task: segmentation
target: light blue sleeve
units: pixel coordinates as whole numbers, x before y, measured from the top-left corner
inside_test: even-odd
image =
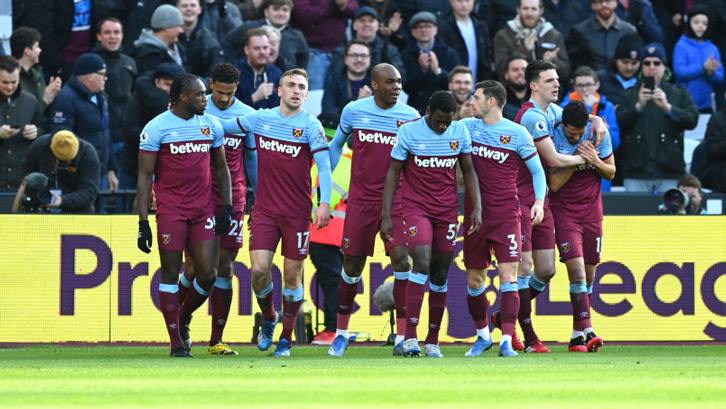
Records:
[[[214,133],[213,138],[212,148],[218,148],[224,145],[224,136],[225,132],[219,120],[213,116],[209,116],[209,119],[212,125]]]
[[[520,157],[524,160],[528,160],[537,154],[537,149],[533,141],[531,136],[528,131],[524,127],[520,127],[516,133],[517,137],[517,143],[516,150]]]
[[[472,151],[472,146],[471,137],[467,127],[461,124],[460,128],[462,145],[461,148],[460,153],[466,154],[470,154]]]
[[[613,149],[611,140],[610,133],[608,132],[602,143],[595,148],[598,152],[598,156],[601,158],[606,158],[613,154]]]
[[[313,119],[308,126],[307,132],[308,134],[308,144],[312,152],[316,152],[318,151],[325,150],[329,158],[329,152],[327,152],[329,147],[327,138],[324,132],[323,126],[317,119],[313,118]]]
[[[330,166],[329,150],[324,150],[314,153],[313,157],[318,168],[318,172],[320,192],[320,202],[329,204],[331,203],[332,187],[332,174]]]
[[[534,111],[534,109],[528,109],[521,118],[521,125],[525,127],[535,141],[551,136],[547,120],[544,116],[539,113]]]
[[[415,123],[410,123],[408,124],[404,124],[399,130],[397,136],[397,140],[391,152],[391,157],[396,160],[404,162],[408,157],[407,140],[409,136],[409,129],[415,125]]]
[[[149,122],[143,129],[139,137],[139,151],[158,152],[160,149],[161,141],[161,137],[156,126],[155,122]]]
[[[256,193],[257,190],[258,176],[258,167],[257,150],[253,149],[245,148],[243,151],[245,163],[247,174],[253,189]]]
[[[538,155],[536,155],[531,158],[525,162],[525,163],[532,174],[535,196],[536,199],[539,199],[544,201],[547,189],[545,173],[541,163]]]
[[[232,118],[233,119],[219,120],[222,124],[225,133],[237,134],[241,132],[244,133],[251,133],[254,128],[257,116],[258,111],[254,111],[242,117]]]
[[[350,105],[346,105],[343,111],[334,137],[330,143],[330,159],[331,171],[335,170],[342,154],[344,147],[352,132],[351,119],[350,121],[351,114],[349,109]]]

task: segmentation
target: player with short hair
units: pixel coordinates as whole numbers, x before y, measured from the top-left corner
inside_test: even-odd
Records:
[[[492,252],[496,256],[501,296],[501,328],[503,334],[500,343],[499,356],[514,357],[518,355],[511,346],[519,307],[517,269],[521,254],[521,219],[525,218],[535,225],[540,223],[544,214],[543,206],[546,193],[546,178],[531,136],[526,129],[503,117],[503,111],[507,97],[505,88],[496,81],[489,80],[477,83],[473,101],[476,117],[460,121],[468,128],[472,141],[472,161],[478,177],[483,211],[486,216],[481,231],[464,238],[464,262],[467,270],[468,290],[467,303],[476,327],[477,339],[465,356],[479,356],[492,346],[487,314],[488,302],[485,292],[486,282],[486,269],[490,266]],[[534,201],[530,211],[520,213],[516,179],[517,173],[523,162],[532,176]]]
[[[458,192],[456,178],[456,162],[460,164],[471,207],[466,235],[472,234],[481,228],[481,200],[477,178],[471,159],[471,140],[467,128],[459,122],[452,122],[457,109],[456,101],[450,91],[437,91],[432,94],[423,118],[404,124],[398,132],[398,140],[391,153],[391,163],[386,177],[383,196],[383,206],[380,230],[382,238],[389,242],[393,241],[393,226],[392,215],[393,199],[403,172],[401,184],[405,224],[408,231],[408,244],[413,260],[413,270],[410,274],[406,291],[406,338],[403,344],[403,356],[408,357],[418,357],[421,353],[417,336],[417,327],[427,279],[431,277],[429,297],[429,330],[425,343],[425,352],[427,357],[442,357],[438,343],[438,336],[447,298],[448,271],[453,257],[458,227]]]
[[[246,203],[247,185],[245,174],[245,166],[254,188],[257,183],[257,156],[253,137],[249,134],[224,134],[225,156],[232,180],[232,201],[233,205],[232,220],[229,230],[221,234],[217,276],[210,298],[212,310],[212,328],[208,351],[209,355],[238,355],[221,340],[227,321],[233,295],[232,279],[235,259],[243,243],[243,227]],[[238,86],[240,72],[232,64],[220,63],[213,67],[209,87],[212,92],[207,98],[207,107],[206,114],[221,119],[231,119],[247,115],[255,110],[237,100],[234,96]],[[181,277],[179,289],[182,296],[188,291],[195,276],[192,257],[187,253],[184,273]],[[189,345],[191,341],[189,335],[189,323],[181,322],[181,336]],[[214,205],[218,212],[223,206],[222,201],[215,195]],[[212,188],[215,193],[218,191],[217,184],[213,181]]]
[[[224,151],[224,132],[221,125],[215,118],[204,114],[207,103],[204,83],[193,74],[183,74],[175,78],[170,90],[170,109],[151,120],[144,128],[140,136],[139,159],[139,173],[137,185],[137,207],[139,214],[138,248],[147,253],[151,252],[152,236],[148,221],[150,188],[154,176],[157,212],[157,236],[161,266],[161,282],[159,286],[159,301],[171,342],[171,355],[175,357],[191,357],[190,349],[182,339],[179,324],[206,300],[215,282],[219,245],[216,236],[228,230],[231,222],[232,206],[231,182]],[[183,302],[179,301],[178,280],[185,247],[194,260],[196,276]],[[212,180],[216,181],[223,207],[214,216]]]
[[[336,337],[327,354],[333,356],[342,356],[347,348],[349,323],[362,272],[368,257],[374,254],[375,240],[380,226],[383,191],[387,168],[381,164],[382,158],[388,158],[397,140],[397,133],[403,123],[420,117],[416,110],[398,101],[402,88],[401,75],[393,65],[383,63],[375,66],[370,75],[374,96],[349,103],[342,112],[340,123],[330,147],[331,167],[335,169],[347,140],[353,137],[353,152],[350,192],[347,201],[346,216],[341,247],[344,254],[344,265],[338,290],[338,309]],[[397,333],[394,348],[394,355],[401,355],[405,328],[405,296],[407,280],[411,270],[400,195],[395,195],[392,213],[394,225],[392,242],[384,241],[386,253],[390,258],[394,273],[394,298],[396,311]]]
[[[318,167],[321,193],[320,204],[315,214],[318,228],[327,226],[330,219],[330,205],[332,185],[328,144],[322,125],[316,118],[303,109],[303,104],[308,94],[308,77],[305,69],[291,69],[282,75],[278,89],[281,102],[279,108],[263,109],[235,120],[223,121],[225,131],[249,133],[254,135],[257,147],[259,179],[255,202],[251,214],[249,247],[251,263],[252,287],[265,320],[257,340],[259,349],[265,351],[271,346],[274,330],[280,318],[273,305],[273,285],[270,271],[275,249],[282,238],[282,254],[285,258],[283,272],[283,329],[274,356],[290,356],[292,334],[303,297],[302,277],[304,261],[308,254],[312,210],[311,191],[311,170],[313,158]]]
[[[613,180],[616,170],[609,132],[601,143],[596,148],[583,136],[588,126],[589,109],[582,101],[572,101],[563,109],[561,125],[554,130],[553,142],[558,152],[565,154],[578,153],[586,160],[586,164],[573,167],[549,169],[550,207],[554,216],[556,240],[561,259],[566,264],[570,283],[570,297],[573,308],[573,331],[568,351],[577,352],[598,352],[603,343],[602,338],[596,335],[592,328],[590,312],[591,298],[590,294],[602,248],[602,232],[603,210],[601,191],[601,179]]]

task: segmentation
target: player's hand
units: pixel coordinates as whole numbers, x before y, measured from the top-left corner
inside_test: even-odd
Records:
[[[544,217],[543,202],[537,199],[534,204],[531,208],[531,215],[530,215],[533,226],[538,225],[541,223]]]
[[[139,221],[139,230],[138,234],[137,245],[139,249],[147,254],[151,252],[151,247],[153,242],[153,238],[151,230],[149,224],[147,220],[142,220],[144,221]]]
[[[215,224],[214,231],[215,235],[220,235],[226,233],[229,229],[231,224],[232,218],[232,213],[233,209],[231,205],[224,205],[220,212],[215,216]]]
[[[384,216],[381,221],[380,228],[380,235],[381,239],[387,242],[394,242],[393,235],[393,225],[392,220],[390,216]]]
[[[595,163],[599,159],[598,154],[594,146],[588,141],[582,141],[577,148],[577,153],[585,159],[587,163],[591,165]]]
[[[325,227],[329,224],[330,220],[330,205],[327,203],[320,203],[320,204],[315,214],[315,219],[314,221],[317,225],[317,230]]]
[[[470,216],[470,226],[466,233],[467,236],[477,232],[481,229],[482,224],[481,209],[475,209]]]
[[[589,138],[595,146],[599,146],[604,139],[607,134],[607,127],[602,119],[598,116],[592,116],[592,124],[590,132]]]

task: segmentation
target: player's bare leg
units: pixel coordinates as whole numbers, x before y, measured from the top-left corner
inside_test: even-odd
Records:
[[[582,256],[565,261],[567,267],[570,284],[570,297],[573,309],[573,330],[571,340],[569,346],[569,350],[573,352],[587,352],[587,346],[585,338],[585,330],[592,331],[592,327],[590,315],[590,303],[587,295],[585,265]]]
[[[403,352],[402,347],[402,343],[405,338],[406,316],[405,312],[406,302],[406,289],[408,280],[411,270],[411,264],[407,246],[397,246],[390,249],[388,253],[394,270],[394,283],[393,292],[396,314],[396,338],[394,342],[394,355],[401,355]]]
[[[279,319],[273,303],[273,286],[270,273],[274,252],[267,250],[250,250],[251,270],[251,275],[252,287],[256,297],[258,305],[264,318],[263,324],[257,339],[258,349],[265,351],[272,345],[274,331]]]
[[[283,292],[283,327],[274,356],[289,356],[292,343],[292,335],[298,315],[299,310],[303,300],[304,292],[302,284],[302,275],[304,264],[304,260],[297,260],[286,258],[284,259],[283,276],[284,285]]]
[[[519,306],[519,297],[517,281],[517,270],[518,262],[510,262],[508,263],[499,263],[498,268],[500,287],[500,292],[502,297],[500,306],[501,306],[500,312],[502,337],[500,341],[500,347],[499,356],[514,357],[518,355],[512,347],[512,339],[514,334]]]
[[[181,306],[179,315],[180,331],[184,332],[181,337],[189,344],[188,326],[192,313],[204,303],[207,299],[216,279],[216,275],[219,250],[219,239],[212,239],[199,242],[190,245],[186,248],[193,262],[195,277]]]
[[[446,306],[448,290],[448,272],[453,256],[453,252],[449,252],[433,251],[430,266],[430,287],[428,303],[429,305],[429,330],[425,342],[425,352],[427,357],[443,357],[439,348],[439,336],[440,328]]]
[[[418,323],[425,290],[425,285],[430,273],[430,262],[432,254],[431,246],[425,245],[419,245],[410,250],[413,260],[413,269],[409,277],[406,290],[406,333],[403,347],[404,351],[404,356],[420,356],[421,351],[418,345],[417,330]]]
[[[599,351],[603,344],[603,339],[595,334],[592,328],[586,328],[585,333],[588,352],[599,352]],[[592,304],[592,289],[597,268],[597,265],[589,264],[585,264],[586,281],[588,296],[591,306]]]
[[[160,260],[161,264],[161,281],[158,292],[160,305],[170,339],[172,357],[187,357],[191,356],[187,347],[182,339],[179,329],[179,316],[180,304],[177,284],[182,261],[182,251],[175,251],[159,249]]]
[[[230,249],[220,248],[217,276],[210,298],[210,302],[212,309],[212,327],[208,353],[214,355],[238,355],[238,353],[227,346],[222,340],[223,334],[229,314],[233,295],[232,278],[235,260],[238,253],[238,249]]]
[[[464,356],[474,357],[479,356],[484,352],[490,349],[493,344],[489,330],[488,309],[490,305],[485,293],[486,285],[486,268],[481,269],[467,268],[467,303],[469,312],[474,322],[477,335],[477,338],[474,344]]]

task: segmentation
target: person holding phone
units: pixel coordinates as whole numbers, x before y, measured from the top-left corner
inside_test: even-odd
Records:
[[[616,112],[626,150],[623,168],[624,185],[627,191],[642,192],[663,192],[676,187],[678,178],[685,173],[685,163],[683,155],[683,131],[696,127],[698,120],[698,110],[687,88],[666,81],[672,74],[666,65],[667,59],[664,47],[659,43],[650,43],[644,47],[641,62],[643,79],[640,85],[625,90]]]

